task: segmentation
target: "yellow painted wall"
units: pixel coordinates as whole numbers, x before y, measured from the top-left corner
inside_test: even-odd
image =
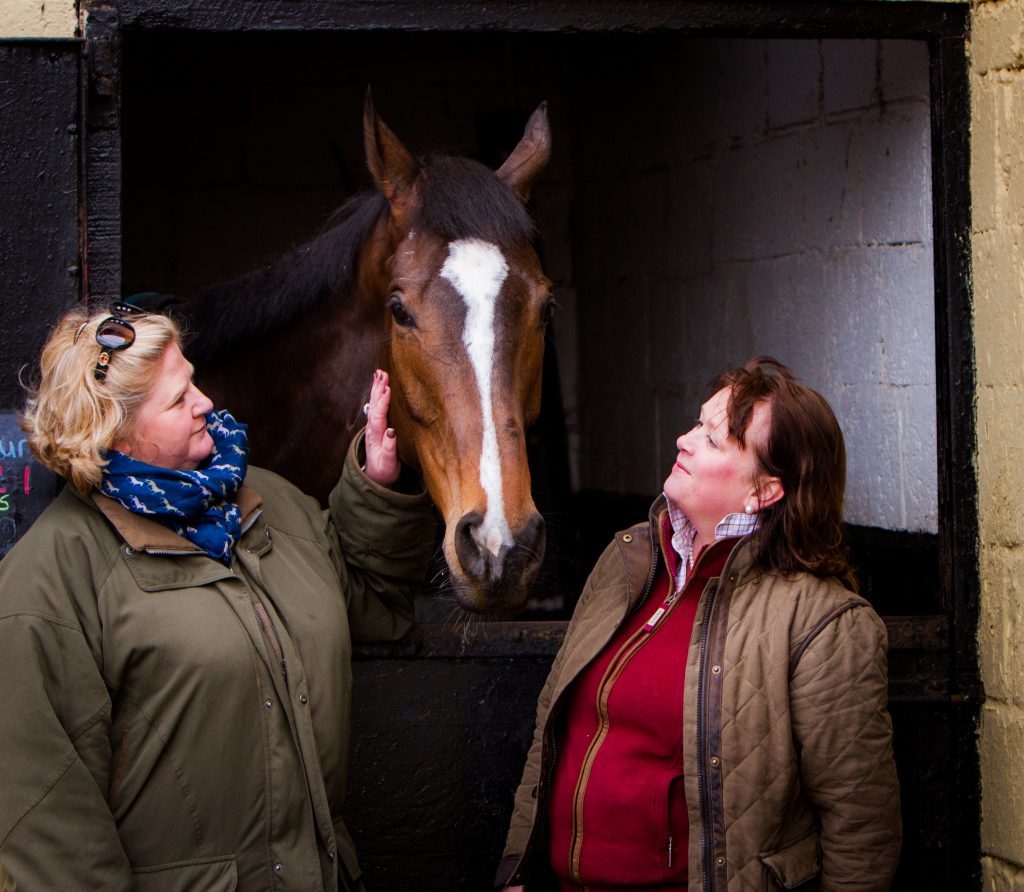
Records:
[[[42,38],[57,39],[74,37],[78,26],[77,0],[0,0],[0,39],[9,38]]]
[[[971,138],[972,240],[978,394],[978,467],[981,576],[980,661],[987,700],[982,711],[979,743],[982,775],[982,837],[984,889],[996,891],[1024,890],[1024,557],[1024,225],[1024,0],[1000,0],[974,3],[970,48],[972,129]]]

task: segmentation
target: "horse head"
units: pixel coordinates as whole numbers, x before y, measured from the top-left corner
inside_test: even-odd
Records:
[[[539,413],[544,334],[553,306],[551,287],[532,244],[533,224],[525,206],[533,181],[549,158],[550,132],[544,103],[534,112],[518,145],[497,172],[463,157],[417,161],[374,111],[368,96],[364,116],[364,135],[368,166],[390,209],[376,231],[374,249],[380,262],[363,265],[364,275],[380,279],[372,290],[384,296],[386,326],[381,363],[390,372],[393,394],[391,416],[403,461],[420,469],[446,524],[444,546],[453,592],[460,606],[473,612],[506,613],[522,608],[540,566],[545,546],[545,523],[533,502],[524,431]]]

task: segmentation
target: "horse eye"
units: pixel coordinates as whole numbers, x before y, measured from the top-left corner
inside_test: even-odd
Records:
[[[400,299],[396,297],[392,297],[388,302],[388,306],[395,320],[399,325],[409,328],[416,327],[415,318],[409,313]]]

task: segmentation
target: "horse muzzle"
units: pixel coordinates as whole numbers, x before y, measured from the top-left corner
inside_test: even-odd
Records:
[[[502,542],[495,548],[488,547],[482,534],[483,514],[474,510],[463,515],[457,522],[453,539],[454,555],[447,553],[454,595],[460,606],[468,611],[492,615],[513,614],[525,606],[543,559],[546,539],[544,518],[535,510],[516,531],[511,531],[511,541]]]

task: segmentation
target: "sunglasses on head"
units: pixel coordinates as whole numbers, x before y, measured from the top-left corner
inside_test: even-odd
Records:
[[[144,311],[136,307],[116,301],[111,307],[111,315],[100,321],[96,331],[96,340],[101,348],[94,371],[95,379],[103,382],[107,373],[107,368],[114,352],[132,346],[136,336],[135,330],[127,317],[143,315]]]

